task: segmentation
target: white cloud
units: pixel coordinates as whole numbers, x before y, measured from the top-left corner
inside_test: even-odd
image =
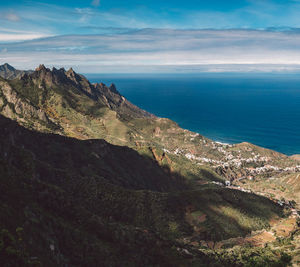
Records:
[[[0,31],[0,44],[3,42],[11,42],[22,41],[29,40],[46,37],[46,35],[42,34],[36,34],[30,33],[32,34],[24,33],[26,34],[18,33],[20,34],[10,33],[1,33]]]
[[[263,71],[286,71],[299,70],[300,64],[300,31],[296,30],[281,31],[235,30],[191,30],[146,29],[142,30],[134,30],[119,34],[103,35],[77,35],[59,36],[41,39],[37,39],[20,43],[11,43],[7,52],[1,57],[11,64],[19,64],[26,61],[23,68],[33,67],[41,63],[59,66],[77,66],[81,72],[94,72],[101,71],[118,72],[127,71],[129,65],[131,72],[144,71],[196,71],[252,71],[256,70]],[[0,43],[0,49],[8,46]],[[0,40],[4,34],[0,34]]]

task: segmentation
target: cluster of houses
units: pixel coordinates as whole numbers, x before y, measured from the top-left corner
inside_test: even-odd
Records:
[[[236,158],[231,154],[224,159],[228,159],[227,160],[226,162],[212,159],[203,157],[198,157],[190,153],[186,153],[185,156],[187,159],[198,161],[202,163],[207,163],[212,164],[214,168],[221,167],[225,168],[228,167],[232,167],[239,168],[241,167],[243,163],[252,163],[267,162],[271,159],[267,157],[260,157],[256,155],[252,158]],[[249,174],[261,174],[267,172],[273,171],[280,172],[300,172],[300,165],[290,167],[282,168],[268,164],[261,167],[246,167],[245,170],[247,170]],[[176,154],[178,154],[182,151],[175,150]]]
[[[189,160],[194,160],[206,163],[218,164],[222,164],[223,162],[221,161],[208,158],[202,157],[197,157],[194,155],[190,153],[185,153],[187,154],[184,154],[186,158],[191,159]]]
[[[252,168],[245,168],[252,174],[259,174],[271,171],[282,172],[300,172],[300,165],[290,167],[282,168],[275,166],[270,165],[266,165],[262,167]]]
[[[221,142],[212,142],[209,144],[213,150],[213,148],[217,149],[220,153],[224,154],[224,160],[218,160],[210,158],[204,157],[199,157],[191,153],[187,153],[182,149],[177,148],[172,154],[180,155],[179,154],[183,155],[188,159],[192,160],[197,161],[201,164],[208,164],[212,165],[212,167],[216,168],[220,167],[225,168],[232,167],[236,168],[240,168],[244,165],[255,163],[253,164],[267,163],[271,161],[271,157],[262,156],[253,152],[251,153],[251,157],[243,158],[241,154],[241,151],[237,151],[238,155],[234,155],[230,152],[225,150],[227,148],[232,146],[232,145],[220,143]],[[300,172],[300,165],[285,168],[274,166],[268,164],[261,167],[245,167],[245,169],[251,178],[253,175],[260,174],[272,171],[281,172]],[[203,142],[207,142],[203,138]],[[166,150],[165,152],[172,153]]]
[[[175,154],[183,154],[187,159],[198,161],[199,163],[203,163],[210,164],[214,167],[234,167],[239,168],[245,163],[262,163],[265,165],[261,167],[245,167],[247,175],[237,180],[246,179],[252,180],[255,175],[270,172],[294,172],[300,172],[300,165],[289,167],[280,167],[274,166],[270,164],[265,164],[272,160],[270,157],[262,156],[256,153],[252,152],[251,157],[243,158],[241,151],[237,151],[237,155],[234,155],[230,152],[225,150],[229,147],[232,147],[232,145],[217,142],[207,143],[203,138],[202,142],[207,146],[211,146],[212,149],[217,149],[220,153],[224,154],[224,161],[203,157],[198,157],[191,153],[185,153],[185,150],[176,149]],[[290,210],[291,212],[291,216],[300,219],[300,211],[296,210],[293,202],[286,200],[281,200],[270,198],[269,199],[273,201],[279,205]],[[254,193],[253,190],[246,189],[240,186],[233,186],[230,180],[226,180],[223,182],[213,181],[210,183],[220,186],[228,188],[237,190],[248,193]],[[254,192],[257,194],[268,198],[268,196],[263,193],[259,192]]]

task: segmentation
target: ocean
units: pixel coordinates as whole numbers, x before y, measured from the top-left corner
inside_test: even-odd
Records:
[[[160,117],[166,117],[172,119],[182,127],[201,134],[216,141],[228,143],[250,142],[254,144],[281,152],[288,155],[300,154],[300,74],[270,74],[205,73],[201,74],[86,74],[91,82],[102,82],[108,85],[113,82],[121,94],[134,104]]]

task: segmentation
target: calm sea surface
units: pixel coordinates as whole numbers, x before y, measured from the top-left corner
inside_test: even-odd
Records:
[[[216,141],[231,143],[236,143],[246,141],[287,154],[300,154],[300,74],[210,74],[180,75],[163,74],[159,75],[129,74],[88,74],[87,77],[93,82],[102,82],[108,85],[113,82],[119,91],[130,101],[140,107],[160,117],[166,117],[175,121],[182,127],[201,134]]]

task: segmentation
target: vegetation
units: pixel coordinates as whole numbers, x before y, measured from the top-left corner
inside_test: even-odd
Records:
[[[12,121],[1,117],[0,122],[1,129],[0,144],[1,151],[0,166],[1,190],[0,194],[1,228],[13,233],[19,226],[24,229],[22,239],[28,255],[32,255],[45,265],[86,265],[95,266],[101,263],[108,266],[121,265],[166,265],[179,266],[181,262],[214,262],[213,258],[205,254],[199,254],[176,239],[194,235],[193,225],[186,220],[187,212],[200,210],[208,216],[204,224],[205,230],[201,235],[214,240],[246,234],[253,229],[263,228],[271,216],[280,215],[281,211],[278,207],[265,199],[240,192],[233,192],[223,189],[204,188],[196,191],[187,191],[189,186],[180,176],[176,177],[172,176],[156,163],[125,147],[116,147],[100,140],[81,141],[60,136],[33,132],[22,128]],[[237,221],[242,211],[245,215],[246,221]],[[227,231],[226,226],[232,223],[234,231]],[[192,256],[186,259],[185,250],[191,251]],[[225,206],[229,211],[221,215]],[[269,213],[263,212],[268,209]]]
[[[186,154],[207,157],[217,161],[224,157],[224,149],[236,156],[248,157],[252,153],[258,153],[280,163],[289,166],[285,156],[247,144],[230,147],[223,146],[215,147],[215,143],[199,135],[182,129],[175,123],[167,119],[157,118],[131,104],[119,94],[114,85],[108,87],[102,84],[93,85],[72,70],[50,70],[41,65],[35,72],[24,74],[19,79],[9,80],[0,79],[0,112],[15,122],[0,115],[0,263],[5,266],[207,266],[287,266],[292,259],[280,249],[294,244],[291,237],[284,237],[265,248],[229,245],[219,246],[221,242],[245,237],[257,232],[272,228],[271,223],[285,216],[283,208],[264,197],[219,186],[231,175],[236,175],[239,170],[229,168],[216,173],[209,164],[198,164],[187,158]],[[280,186],[280,192],[287,193],[290,188]],[[251,163],[242,168],[264,165]]]

